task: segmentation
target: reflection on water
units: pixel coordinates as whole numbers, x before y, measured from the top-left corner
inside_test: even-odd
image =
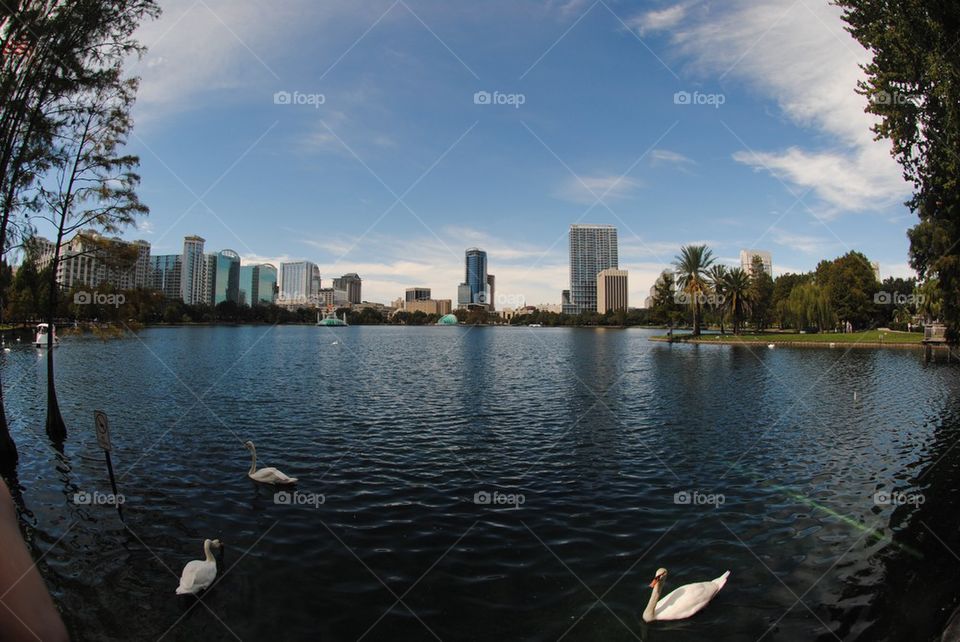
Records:
[[[956,602],[960,541],[956,525],[958,382],[955,365],[925,364],[919,351],[753,349],[650,343],[644,331],[488,328],[423,328],[203,327],[147,330],[127,340],[70,339],[57,351],[59,392],[70,433],[62,454],[51,449],[43,431],[44,369],[36,350],[21,346],[2,356],[13,428],[21,453],[22,518],[41,567],[76,639],[357,639],[457,639],[683,640],[933,639]],[[670,587],[733,571],[726,587],[706,610],[687,622],[645,624],[639,619],[657,566],[670,568]],[[193,609],[173,595],[183,563],[201,557],[204,537],[226,542],[222,581]],[[102,454],[96,447],[91,413],[100,407],[110,414],[118,479],[128,529],[110,507],[75,505],[75,492],[110,492]],[[247,480],[246,438],[256,442],[261,463],[299,477],[298,491],[324,494],[320,506],[276,504],[272,490]],[[474,503],[478,492],[523,497],[521,506]]]

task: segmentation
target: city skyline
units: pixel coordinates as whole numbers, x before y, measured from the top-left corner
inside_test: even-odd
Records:
[[[291,3],[274,13],[217,0],[207,3],[169,2],[163,16],[140,29],[148,52],[135,72],[143,77],[130,149],[141,156],[142,198],[153,210],[141,229],[124,231],[124,239],[146,238],[159,254],[173,254],[184,235],[200,233],[211,247],[236,249],[244,264],[311,259],[325,274],[362,273],[370,300],[390,300],[407,285],[433,280],[439,297],[455,299],[462,248],[477,245],[497,258],[498,291],[553,302],[567,281],[563,239],[570,222],[617,224],[621,231],[621,267],[630,271],[631,300],[639,301],[682,244],[707,242],[724,263],[735,267],[740,248],[762,246],[777,254],[776,273],[812,270],[818,261],[858,249],[884,266],[884,276],[908,276],[906,230],[912,219],[902,203],[909,194],[885,143],[872,141],[864,98],[851,92],[867,54],[843,29],[834,6],[732,2],[708,7],[697,3],[641,7],[610,2],[610,10],[580,2],[522,2],[492,13],[428,2],[397,5],[375,2],[354,6]],[[482,34],[501,27],[507,11],[512,30],[526,34],[500,52]],[[521,105],[475,103],[477,92],[524,95]],[[818,55],[789,56],[803,42]],[[292,93],[325,99],[297,104]],[[273,102],[277,92],[292,94],[290,103]]]

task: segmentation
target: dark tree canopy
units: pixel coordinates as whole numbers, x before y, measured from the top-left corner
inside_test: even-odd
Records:
[[[957,186],[960,175],[960,46],[956,43],[960,32],[960,3],[955,0],[838,0],[850,33],[872,54],[872,61],[864,67],[867,77],[857,89],[868,98],[867,111],[878,116],[881,121],[873,128],[877,138],[891,140],[893,155],[901,165],[905,179],[913,184],[914,193],[907,205],[919,216],[919,223],[909,231],[911,262],[922,278],[935,278],[943,298],[942,313],[955,340],[960,326],[960,225],[960,191]]]

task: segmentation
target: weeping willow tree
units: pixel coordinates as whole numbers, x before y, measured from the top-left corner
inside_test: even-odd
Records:
[[[831,306],[829,292],[824,287],[812,282],[796,285],[787,299],[784,311],[789,324],[797,330],[802,330],[814,328],[821,332],[835,327],[837,321],[836,316]]]

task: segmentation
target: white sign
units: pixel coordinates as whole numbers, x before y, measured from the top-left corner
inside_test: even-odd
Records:
[[[106,451],[111,451],[111,446],[108,421],[107,415],[102,411],[95,411],[95,425],[97,440],[101,448]]]

